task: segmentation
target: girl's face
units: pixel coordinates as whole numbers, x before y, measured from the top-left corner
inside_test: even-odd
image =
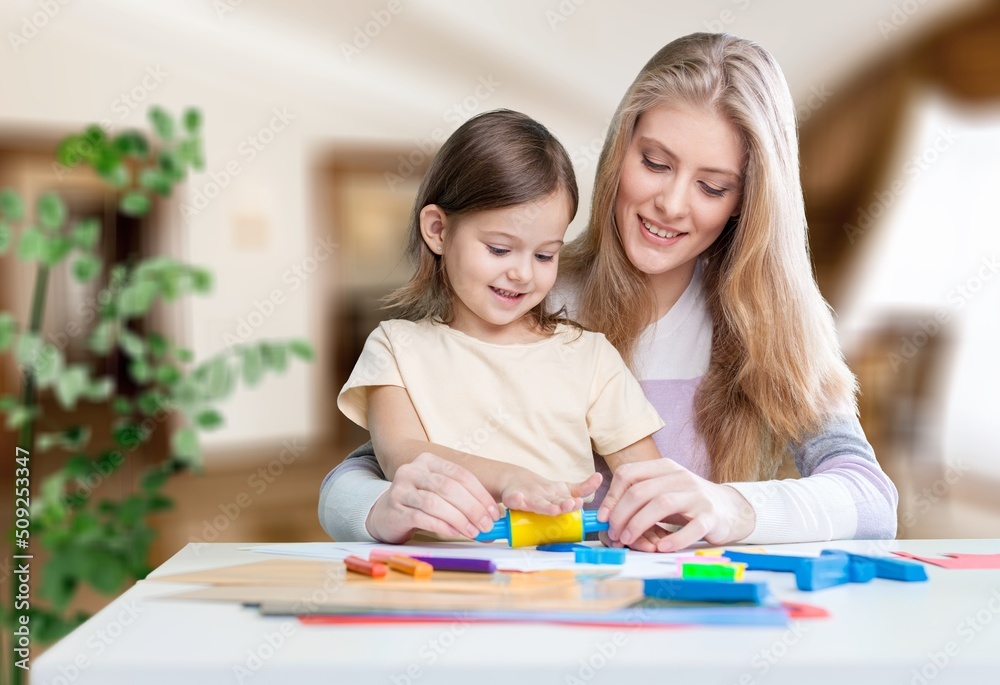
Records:
[[[741,135],[732,123],[715,113],[683,106],[662,105],[645,112],[640,116],[623,163],[615,207],[617,228],[628,260],[649,277],[655,293],[667,292],[677,298],[690,281],[697,257],[717,239],[730,217],[740,212],[744,155]]]
[[[556,279],[559,253],[570,219],[570,203],[565,193],[560,191],[538,200],[506,208],[481,211],[461,217],[445,217],[440,234],[443,244],[429,244],[433,252],[440,246],[444,267],[456,297],[451,327],[477,338],[491,342],[519,342],[532,339],[529,322],[522,318],[548,294]]]

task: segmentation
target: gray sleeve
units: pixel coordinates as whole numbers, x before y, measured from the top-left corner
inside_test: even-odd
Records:
[[[325,532],[333,539],[339,541],[378,541],[367,531],[366,522],[369,513],[377,500],[390,487],[375,457],[372,443],[368,442],[354,451],[325,477],[320,489],[318,508],[319,520]]]
[[[755,530],[741,542],[756,544],[854,539],[893,539],[897,530],[896,511],[898,496],[895,486],[882,470],[857,418],[852,415],[838,415],[829,417],[822,430],[794,448],[795,465],[803,478],[749,483],[726,483],[743,494],[755,511]]]

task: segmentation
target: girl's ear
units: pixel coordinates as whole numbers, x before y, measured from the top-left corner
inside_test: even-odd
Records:
[[[431,204],[422,208],[419,215],[420,223],[420,230],[423,240],[434,254],[442,254],[444,245],[444,239],[448,218],[444,211],[437,205]]]

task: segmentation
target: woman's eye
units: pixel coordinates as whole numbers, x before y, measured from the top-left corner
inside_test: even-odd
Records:
[[[509,253],[510,249],[495,247],[487,244],[487,248],[491,254],[498,256],[503,256]]]
[[[550,262],[554,260],[554,255],[536,254],[536,259],[541,262]]]
[[[721,189],[715,188],[706,184],[702,184],[703,190],[709,195],[715,197],[722,197],[726,195],[728,189]]]
[[[669,169],[669,166],[660,164],[654,162],[644,155],[642,161],[645,166],[651,170],[656,171],[665,171]]]

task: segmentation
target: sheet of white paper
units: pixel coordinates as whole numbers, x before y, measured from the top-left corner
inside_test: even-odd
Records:
[[[601,571],[618,570],[621,577],[634,578],[670,577],[677,575],[676,556],[687,556],[691,553],[669,554],[656,554],[628,551],[624,565],[592,565],[575,563],[573,552],[540,552],[533,548],[510,548],[502,544],[466,543],[428,543],[420,545],[402,545],[396,546],[379,543],[351,543],[319,542],[315,543],[293,543],[277,545],[258,546],[243,548],[257,553],[342,560],[350,555],[366,557],[375,548],[395,550],[402,554],[414,556],[433,556],[489,559],[495,562],[499,570],[528,572],[532,571],[565,569],[584,571],[592,569]]]

